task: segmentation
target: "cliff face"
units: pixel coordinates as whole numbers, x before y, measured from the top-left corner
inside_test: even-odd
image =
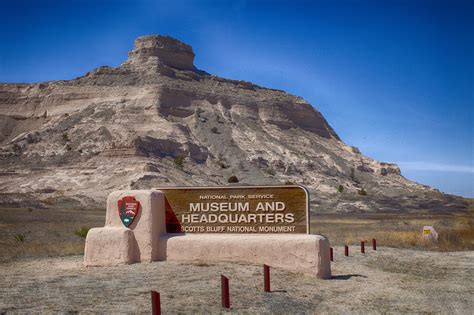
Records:
[[[378,211],[404,210],[411,211],[464,209],[466,205],[463,199],[445,195],[431,188],[414,183],[402,177],[396,165],[376,161],[362,155],[358,150],[343,143],[321,114],[303,99],[281,91],[263,88],[248,82],[223,79],[196,69],[193,63],[194,53],[191,47],[173,38],[161,36],[145,36],[137,39],[128,59],[118,68],[100,67],[75,80],[25,84],[0,84],[0,163],[2,171],[0,179],[0,204],[20,204],[23,198],[45,205],[53,200],[75,200],[87,207],[102,203],[111,190],[147,188],[170,185],[225,185],[232,174],[245,184],[279,184],[292,182],[306,185],[312,193],[313,210],[325,212]]]

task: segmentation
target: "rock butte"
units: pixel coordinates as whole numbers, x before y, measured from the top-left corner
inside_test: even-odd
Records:
[[[235,175],[243,184],[277,184],[293,182],[307,186],[311,193],[312,210],[321,212],[455,210],[465,209],[467,205],[464,199],[443,194],[436,190],[410,181],[402,176],[397,165],[376,161],[361,154],[358,149],[345,144],[318,111],[303,99],[279,90],[264,88],[248,82],[224,79],[197,69],[193,64],[194,54],[192,47],[171,37],[152,35],[138,38],[126,61],[118,67],[99,67],[76,79],[27,84],[21,83],[0,83],[0,131],[1,203],[9,205],[36,205],[48,207],[52,201],[75,207],[102,207],[109,193],[118,189],[145,189],[169,185],[225,185],[230,176]],[[184,157],[183,169],[174,164],[176,157]],[[363,188],[368,195],[358,194]],[[344,192],[337,192],[340,184]]]

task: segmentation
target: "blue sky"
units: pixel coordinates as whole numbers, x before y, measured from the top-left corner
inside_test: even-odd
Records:
[[[364,154],[382,161],[399,163],[404,176],[453,194],[474,197],[474,1],[401,1],[176,1],[14,1],[2,1],[0,5],[0,82],[32,82],[75,78],[100,65],[118,66],[124,60],[136,37],[148,34],[166,34],[177,38],[193,46],[196,56],[195,64],[201,69],[223,77],[250,81],[263,86],[281,89],[303,97],[322,113],[346,143],[359,147]]]

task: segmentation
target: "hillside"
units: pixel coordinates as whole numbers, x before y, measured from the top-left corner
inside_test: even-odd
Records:
[[[99,208],[104,207],[107,194],[115,189],[139,189],[170,185],[227,185],[229,177],[236,176],[241,184],[273,184],[296,183],[304,185],[311,191],[312,210],[320,212],[450,211],[467,209],[467,203],[463,198],[444,194],[432,188],[412,182],[403,177],[397,165],[375,161],[342,141],[320,112],[302,98],[277,90],[261,87],[248,82],[224,79],[197,69],[193,63],[194,53],[191,47],[173,38],[153,35],[138,38],[126,61],[117,68],[101,67],[73,80],[26,84],[0,83],[0,204],[9,207],[48,207],[53,206]]]

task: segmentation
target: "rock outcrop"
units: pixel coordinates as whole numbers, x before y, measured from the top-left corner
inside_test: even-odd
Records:
[[[362,155],[358,149],[344,144],[321,114],[305,100],[282,91],[264,88],[248,82],[224,79],[196,69],[193,63],[194,55],[191,47],[173,38],[162,36],[145,36],[137,39],[128,59],[118,68],[101,67],[73,80],[25,84],[0,84],[0,163],[2,171],[0,178],[0,202],[21,196],[30,201],[35,198],[45,206],[53,200],[75,199],[87,207],[103,202],[110,191],[118,189],[150,188],[166,185],[225,185],[231,176],[236,176],[244,184],[272,184],[299,183],[308,187],[312,194],[313,210],[323,212],[457,210],[467,207],[464,199],[443,194],[436,190],[404,179],[397,165],[379,162]]]
[[[182,70],[195,70],[193,62],[195,56],[191,46],[168,36],[150,35],[136,39],[134,48],[128,55],[128,59],[126,64],[139,66],[152,62],[156,62],[169,67]]]

